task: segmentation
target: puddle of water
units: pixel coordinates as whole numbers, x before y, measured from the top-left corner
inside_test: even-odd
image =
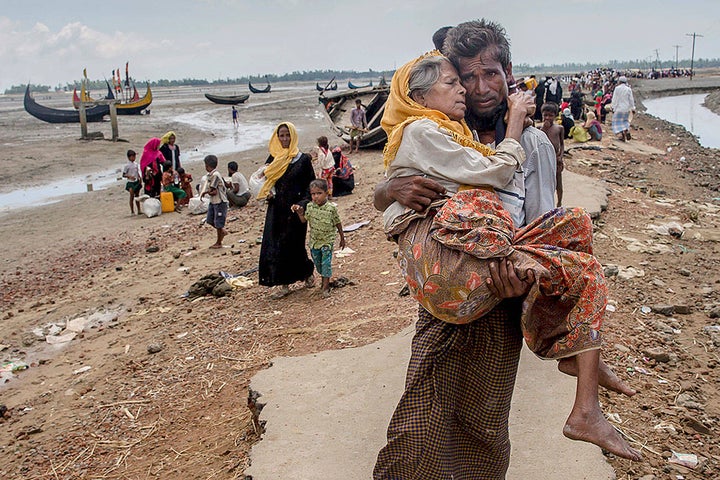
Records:
[[[118,169],[91,175],[72,177],[53,182],[42,186],[32,187],[0,194],[0,210],[4,213],[16,208],[45,205],[61,201],[64,196],[88,191],[88,184],[92,185],[93,190],[100,190],[114,184],[121,175]]]
[[[682,126],[687,130],[697,136],[701,145],[710,148],[720,148],[720,116],[702,105],[707,94],[689,94],[644,100],[643,103],[646,108],[646,113]]]

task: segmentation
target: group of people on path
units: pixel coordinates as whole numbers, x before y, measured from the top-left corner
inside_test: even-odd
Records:
[[[128,161],[122,170],[122,175],[126,180],[125,190],[129,192],[129,203],[131,214],[140,214],[140,196],[141,190],[148,197],[158,198],[163,191],[172,193],[174,203],[178,208],[183,205],[187,205],[189,199],[193,197],[192,176],[182,167],[180,159],[180,148],[176,143],[176,135],[173,131],[169,131],[160,138],[154,137],[148,140],[145,145],[138,165],[136,161],[137,153],[133,150],[127,150]]]
[[[608,297],[602,269],[592,252],[592,222],[581,209],[554,208],[557,151],[544,132],[526,124],[525,117],[532,114],[533,100],[523,94],[509,94],[508,85],[513,83],[508,39],[503,28],[492,21],[468,21],[445,31],[441,51],[422,56],[400,68],[394,76],[382,123],[389,135],[384,155],[388,178],[375,188],[375,205],[383,214],[386,233],[398,243],[398,263],[409,287],[420,306],[404,393],[389,424],[387,445],[380,451],[373,474],[376,480],[434,478],[503,479],[509,463],[508,415],[522,340],[539,356],[557,359],[559,371],[578,377],[575,403],[562,432],[569,438],[593,443],[621,457],[639,461],[641,457],[606,420],[598,404],[598,385],[629,396],[635,394],[600,358],[600,330]]]

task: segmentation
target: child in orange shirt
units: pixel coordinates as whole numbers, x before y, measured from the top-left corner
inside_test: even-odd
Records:
[[[189,199],[193,197],[193,189],[192,185],[193,179],[191,174],[185,172],[184,168],[180,167],[176,170],[179,176],[180,184],[180,188],[186,193],[186,197],[179,200],[178,199],[178,203],[182,205],[186,205],[189,203]]]

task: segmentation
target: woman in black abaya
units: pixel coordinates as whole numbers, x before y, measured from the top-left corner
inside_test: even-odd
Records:
[[[291,211],[291,206],[297,204],[304,208],[310,200],[309,185],[315,176],[310,156],[299,151],[297,133],[293,124],[285,121],[276,128],[269,142],[270,155],[267,160],[264,173],[265,182],[258,195],[260,199],[265,198],[267,202],[267,210],[260,253],[259,274],[259,285],[277,287],[271,298],[281,298],[290,293],[289,285],[298,281],[304,281],[307,288],[314,286],[313,265],[307,254],[306,245],[307,224],[301,222],[298,216]]]

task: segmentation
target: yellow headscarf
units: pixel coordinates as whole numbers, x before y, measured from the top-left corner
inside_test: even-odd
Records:
[[[169,139],[171,136],[175,136],[177,140],[177,136],[174,131],[169,131],[161,137],[161,145],[164,145],[169,143]]]
[[[297,132],[294,125],[289,122],[283,122],[276,127],[269,142],[269,154],[273,157],[273,161],[265,168],[264,173],[266,179],[258,195],[258,199],[265,198],[278,179],[284,175],[291,161],[299,153]],[[289,131],[291,139],[288,149],[283,148],[278,137],[279,128],[283,125],[287,127]]]
[[[396,155],[402,139],[404,128],[414,121],[425,118],[433,121],[450,132],[456,142],[464,146],[476,149],[485,156],[494,155],[495,151],[483,144],[474,140],[471,132],[464,120],[459,122],[451,120],[442,112],[424,107],[410,98],[409,93],[409,81],[410,73],[414,65],[425,58],[433,56],[442,56],[438,50],[433,50],[409,62],[398,69],[392,77],[390,94],[386,104],[381,123],[382,128],[387,132],[388,140],[384,149],[384,164],[386,168],[391,164]]]

